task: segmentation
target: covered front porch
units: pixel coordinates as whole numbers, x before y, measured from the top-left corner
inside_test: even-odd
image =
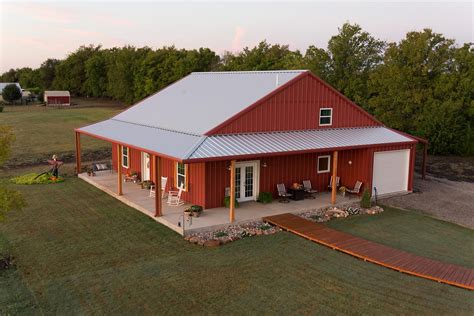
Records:
[[[269,204],[263,204],[252,201],[241,203],[234,211],[234,219],[231,224],[229,217],[229,209],[224,207],[213,208],[204,210],[199,218],[193,217],[191,222],[186,220],[183,228],[183,211],[191,204],[185,204],[181,206],[168,206],[165,198],[161,202],[161,216],[156,216],[156,199],[151,197],[148,190],[143,189],[138,185],[132,182],[121,182],[121,187],[122,195],[117,193],[117,182],[118,176],[116,172],[106,171],[101,172],[97,172],[95,176],[90,176],[86,173],[82,173],[77,176],[82,179],[126,204],[138,210],[149,217],[181,234],[187,235],[192,233],[215,230],[229,225],[240,224],[252,221],[259,220],[263,217],[285,213],[297,213],[329,206],[331,205],[331,192],[322,192],[315,195],[316,199],[306,199],[299,201],[292,201],[289,203],[280,203],[276,200]],[[357,200],[357,197],[347,197],[338,196],[337,206],[352,202]]]

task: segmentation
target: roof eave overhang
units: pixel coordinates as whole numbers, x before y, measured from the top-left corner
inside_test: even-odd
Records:
[[[264,157],[290,155],[322,152],[335,151],[355,149],[359,149],[375,147],[386,146],[392,146],[405,145],[416,144],[418,141],[412,138],[412,141],[399,142],[389,143],[380,143],[376,144],[360,145],[340,147],[323,148],[292,151],[273,152],[252,154],[234,155],[214,157],[200,158],[190,158],[181,160],[184,163],[192,163],[216,161],[228,160],[247,159],[262,157]]]
[[[155,151],[140,147],[117,140],[105,137],[95,134],[81,130],[81,128],[76,128],[75,131],[77,133],[82,134],[99,139],[112,143],[117,144],[144,152],[160,157],[180,162],[183,162],[183,159],[181,158],[171,156]]]

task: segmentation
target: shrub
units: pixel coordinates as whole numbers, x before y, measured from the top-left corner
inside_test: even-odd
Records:
[[[59,177],[55,179],[53,179],[52,175],[48,173],[40,175],[39,178],[37,173],[30,173],[24,175],[12,178],[11,181],[16,184],[23,184],[27,185],[36,184],[46,184],[62,182],[64,181],[64,177]]]
[[[224,198],[224,202],[223,202],[225,207],[228,207],[226,208],[230,207],[230,197],[228,196]],[[239,206],[239,204],[236,198],[235,201],[235,208],[238,208]]]
[[[5,86],[2,92],[2,96],[5,101],[10,103],[17,100],[21,99],[22,95],[20,88],[15,84],[9,84]]]
[[[2,106],[0,106],[0,112],[3,112],[4,107]]]
[[[370,208],[371,206],[371,197],[369,191],[366,189],[365,189],[362,195],[360,202],[360,206],[363,208]]]
[[[215,235],[216,238],[224,237],[228,236],[228,233],[227,233],[223,231],[218,231],[220,232],[216,232]]]
[[[271,193],[269,192],[260,192],[257,201],[264,204],[272,203],[271,202],[273,201],[273,197]]]
[[[263,231],[271,229],[273,227],[269,224],[267,223],[263,223],[265,224],[259,226],[259,230],[260,229]]]

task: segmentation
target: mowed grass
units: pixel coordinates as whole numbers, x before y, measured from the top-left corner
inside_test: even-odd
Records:
[[[61,108],[61,109],[38,106],[7,106],[0,115],[0,125],[5,125],[12,126],[16,139],[12,147],[12,154],[8,163],[14,165],[41,163],[55,153],[60,156],[72,155],[75,151],[74,128],[81,127],[110,117],[119,112],[119,109],[110,107],[70,108]],[[86,152],[107,149],[111,146],[106,142],[88,137],[82,137],[82,146]]]
[[[32,313],[49,314],[113,314],[152,314],[221,314],[225,313],[238,314],[258,313],[299,314],[472,314],[474,310],[474,292],[410,276],[364,262],[285,232],[274,235],[248,238],[214,249],[204,248],[187,243],[179,235],[76,178],[67,178],[65,183],[30,186],[9,185],[23,191],[30,205],[23,210],[10,213],[6,222],[0,224],[0,243],[16,257],[17,269],[0,272],[0,314]],[[469,262],[473,255],[465,253],[465,248],[444,247],[460,234],[465,236],[465,243],[473,242],[472,233],[467,234],[462,228],[441,222],[437,225],[430,225],[426,232],[426,240],[417,238],[418,230],[425,229],[418,219],[420,215],[389,210],[385,214],[372,217],[397,222],[401,216],[406,226],[388,225],[384,226],[387,240],[412,238],[412,244],[422,243],[415,249],[443,247],[448,261]],[[379,228],[372,223],[361,223],[369,227],[361,235],[380,236]],[[337,223],[342,230],[344,225],[342,221]],[[412,222],[404,217],[412,215]],[[432,243],[425,242],[430,238],[434,239]],[[348,226],[355,224],[349,220]]]
[[[474,231],[449,222],[441,221],[413,211],[406,211],[390,207],[384,206],[385,211],[377,216],[355,216],[344,219],[333,220],[327,223],[328,226],[366,239],[417,254],[422,256],[441,261],[452,263],[471,268],[474,268]]]

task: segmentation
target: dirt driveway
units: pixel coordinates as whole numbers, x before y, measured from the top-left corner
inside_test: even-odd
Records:
[[[416,193],[384,199],[381,203],[391,206],[407,209],[412,209],[419,210],[434,217],[474,229],[474,183],[461,181],[457,182],[428,176],[426,180],[421,180],[420,175],[416,174],[414,186]]]

